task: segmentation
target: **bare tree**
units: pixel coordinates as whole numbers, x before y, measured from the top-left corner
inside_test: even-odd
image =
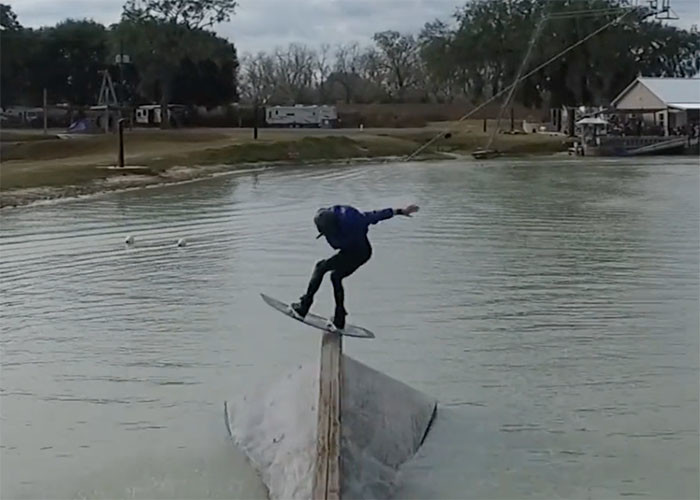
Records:
[[[276,87],[275,68],[275,62],[272,57],[260,51],[256,56],[247,55],[242,58],[241,85],[241,96],[250,101],[264,103],[268,101],[273,94]]]
[[[292,43],[285,48],[278,48],[271,54],[260,52],[255,57],[248,56],[243,59],[241,75],[241,94],[246,98],[264,100],[270,103],[284,104],[320,102],[325,103],[339,97],[348,102],[375,102],[391,96],[399,101],[414,98],[425,100],[443,100],[450,95],[450,83],[436,76],[431,66],[426,63],[423,50],[412,36],[391,31],[374,34],[375,45],[362,47],[356,42],[340,44],[333,49],[327,44],[322,44],[317,51],[305,45]],[[407,96],[408,89],[413,91]]]
[[[360,84],[360,79],[357,70],[361,62],[361,53],[359,45],[356,41],[351,43],[338,45],[335,52],[335,61],[333,73],[329,76],[329,80],[337,83],[343,88],[346,102],[351,104]]]
[[[375,47],[367,47],[361,56],[360,63],[360,75],[365,82],[365,99],[370,100],[375,100],[384,96],[388,93],[388,74],[381,55]]]
[[[330,52],[331,48],[329,44],[323,43],[316,55],[315,67],[316,87],[318,94],[318,99],[320,103],[326,103],[328,100],[328,88],[327,81],[331,72],[332,64]]]
[[[315,51],[302,44],[291,43],[286,50],[279,49],[275,52],[277,84],[278,82],[280,93],[291,103],[298,103],[310,100],[310,95],[313,85],[314,75],[314,71],[316,63],[316,55]]]
[[[415,83],[415,77],[414,68],[417,63],[417,45],[413,35],[403,35],[396,31],[385,31],[374,34],[373,38],[381,53],[384,64],[387,71],[390,88],[395,92],[398,99],[403,100],[406,90]]]

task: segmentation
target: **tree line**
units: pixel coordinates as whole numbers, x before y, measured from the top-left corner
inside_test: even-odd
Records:
[[[236,5],[235,0],[128,0],[124,6],[121,21],[108,26],[88,20],[67,19],[53,26],[34,29],[22,26],[9,5],[0,4],[0,19],[2,50],[0,77],[2,108],[14,104],[36,105],[40,103],[43,89],[47,89],[52,101],[81,106],[95,104],[102,84],[101,71],[109,71],[119,101],[132,104],[151,102],[213,106],[238,99],[238,59],[235,46],[209,29],[212,25],[229,19]]]
[[[235,0],[127,0],[119,23],[108,26],[86,20],[66,20],[52,27],[33,29],[22,27],[9,6],[0,4],[0,25],[2,29],[2,105],[39,102],[42,89],[47,88],[53,100],[79,105],[95,104],[101,81],[99,70],[108,70],[117,84],[119,98],[131,103],[152,102],[213,106],[240,100],[262,104],[323,103],[479,102],[499,94],[513,82],[520,69],[531,70],[547,60],[554,60],[517,85],[514,100],[529,107],[606,103],[640,73],[646,76],[689,76],[700,71],[700,34],[666,25],[645,8],[631,9],[624,0],[485,0],[468,2],[447,19],[427,22],[419,33],[403,33],[392,30],[377,32],[367,46],[354,42],[314,47],[296,43],[270,51],[244,55],[240,61],[234,44],[211,31],[216,24],[229,20],[238,4]],[[116,55],[129,54],[129,64],[118,64]],[[579,44],[583,38],[598,31],[596,35]]]
[[[481,0],[467,3],[452,16],[451,22],[438,19],[427,23],[417,35],[392,30],[375,33],[371,44],[362,46],[356,42],[315,48],[293,43],[286,48],[242,57],[240,78],[241,93],[248,98],[275,103],[344,101],[348,103],[399,102],[452,102],[462,100],[477,103],[499,94],[514,82],[530,43],[534,47],[525,67],[528,72],[550,59],[555,60],[516,86],[515,101],[527,106],[598,105],[609,101],[640,73],[646,76],[689,77],[700,71],[700,34],[665,25],[647,8],[630,9],[626,2],[614,0]],[[597,33],[559,58],[555,57],[588,35]]]

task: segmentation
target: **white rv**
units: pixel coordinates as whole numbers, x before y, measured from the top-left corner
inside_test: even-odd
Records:
[[[297,105],[293,106],[274,106],[265,108],[265,122],[268,126],[289,127],[295,127],[333,128],[337,122],[337,112],[335,106],[321,105]]]

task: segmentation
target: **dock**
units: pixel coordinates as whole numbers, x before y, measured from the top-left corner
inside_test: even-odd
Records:
[[[632,156],[678,154],[687,154],[698,147],[698,138],[687,136],[600,136],[596,142],[587,141],[583,143],[582,151],[576,150],[576,154],[583,154],[587,156]]]
[[[678,150],[683,150],[697,145],[698,137],[692,138],[684,136],[678,137],[671,137],[664,140],[643,145],[630,150],[629,149],[628,155],[661,154]]]

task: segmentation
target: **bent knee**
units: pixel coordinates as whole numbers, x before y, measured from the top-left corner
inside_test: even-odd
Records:
[[[324,273],[328,271],[328,267],[327,260],[323,259],[325,260],[320,260],[315,264],[314,271],[316,272],[320,272]]]

